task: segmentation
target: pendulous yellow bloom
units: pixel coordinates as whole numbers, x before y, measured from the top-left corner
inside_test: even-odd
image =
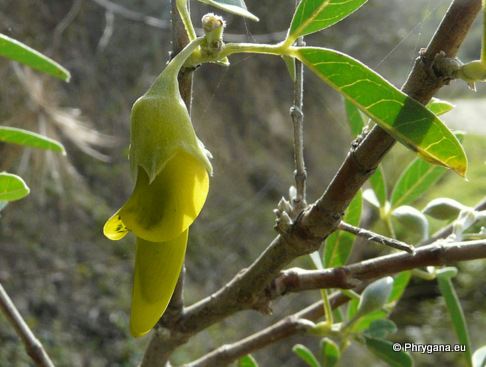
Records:
[[[201,211],[209,189],[209,174],[213,173],[209,160],[210,154],[196,136],[186,107],[180,95],[177,79],[178,72],[187,58],[201,44],[201,39],[196,39],[174,58],[150,88],[147,93],[136,101],[132,109],[131,119],[130,164],[132,175],[136,177],[136,183],[131,197],[105,224],[104,233],[110,240],[120,240],[130,231],[137,235],[136,248],[135,267],[130,324],[130,329],[133,336],[140,337],[151,330],[165,311],[175,288],[182,267],[186,249],[189,227]]]

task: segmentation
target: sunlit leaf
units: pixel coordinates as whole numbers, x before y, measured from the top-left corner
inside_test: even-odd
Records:
[[[337,363],[339,359],[340,355],[340,351],[338,346],[335,342],[328,338],[323,338],[320,343],[320,359],[322,367],[334,367]]]
[[[347,99],[345,99],[345,107],[347,119],[351,129],[353,137],[357,137],[360,133],[361,134],[364,126],[364,122],[359,109]]]
[[[51,75],[68,82],[70,78],[70,73],[59,64],[46,56],[24,44],[3,34],[0,34],[0,55],[21,63],[38,70]]]
[[[282,57],[285,63],[290,76],[292,81],[295,81],[296,77],[296,69],[295,58],[285,55],[282,56]]]
[[[393,367],[413,367],[413,361],[410,355],[406,352],[402,350],[398,351],[394,351],[393,347],[393,343],[385,340],[372,338],[365,336],[365,343],[368,349],[381,359]]]
[[[396,183],[391,196],[391,203],[394,208],[411,203],[420,197],[437,182],[437,181],[446,171],[445,167],[435,166],[428,163],[421,159],[417,158],[406,168]]]
[[[442,277],[437,278],[440,290],[444,298],[452,323],[455,332],[458,338],[459,343],[466,346],[466,350],[464,354],[468,366],[472,367],[471,345],[467,329],[467,325],[462,307],[455,291],[454,287],[450,278]]]
[[[377,123],[381,127],[401,143],[415,152],[422,158],[434,164],[450,168],[464,177],[467,170],[467,159],[464,151],[459,141],[441,120],[420,103],[404,94],[382,77],[358,61],[345,54],[329,49],[311,47],[294,48],[293,53],[321,78],[354,104]]]
[[[438,116],[448,112],[454,108],[455,106],[452,104],[446,101],[441,100],[436,98],[432,98],[432,100],[425,106],[431,111]]]
[[[57,151],[65,154],[64,148],[62,144],[54,140],[42,135],[32,132],[21,129],[10,127],[6,127],[0,126],[0,141],[36,148]]]
[[[322,30],[340,21],[361,7],[368,0],[302,0],[296,10],[289,29],[289,37],[293,39]]]
[[[259,21],[258,17],[257,17],[247,10],[246,4],[245,4],[244,0],[198,0],[207,4],[229,12],[238,15],[245,17],[254,21]]]
[[[23,179],[18,176],[12,174],[6,173],[0,173],[0,201],[11,201],[20,199],[24,197],[29,194],[30,190],[26,184]]]
[[[306,347],[304,345],[298,344],[292,348],[293,352],[299,356],[302,360],[312,367],[320,367],[320,365],[318,361],[311,351]]]
[[[258,365],[255,359],[250,355],[247,355],[243,357],[238,361],[238,367],[258,367]]]
[[[394,279],[393,289],[388,301],[391,302],[399,300],[401,297],[408,284],[411,277],[411,272],[409,271],[404,271],[395,276]]]
[[[334,231],[326,240],[326,244],[324,248],[324,267],[329,268],[344,265],[349,257],[355,240],[355,236],[349,233],[342,231]],[[343,218],[343,221],[354,226],[358,226],[361,217],[362,205],[362,195],[360,190],[350,204]]]

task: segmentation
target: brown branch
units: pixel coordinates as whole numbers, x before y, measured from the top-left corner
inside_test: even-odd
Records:
[[[1,284],[0,285],[0,307],[9,322],[15,330],[25,347],[27,353],[38,367],[54,367],[54,365],[45,351],[40,341],[35,336],[25,322]]]
[[[385,236],[375,233],[369,230],[353,226],[347,223],[341,221],[338,226],[337,230],[345,231],[354,235],[382,245],[394,248],[413,254],[414,252],[414,247],[403,242],[395,239],[389,238]]]
[[[373,259],[347,266],[319,271],[309,271],[301,269],[291,269],[282,272],[280,276],[272,283],[272,299],[291,292],[329,288],[341,288],[348,289],[353,288],[360,282],[357,292],[361,292],[370,280],[394,274],[403,271],[431,265],[438,266],[456,262],[477,259],[486,257],[486,241],[476,241],[453,243],[440,242],[417,249],[415,255],[402,252]],[[220,347],[197,360],[183,366],[186,367],[214,367],[225,366],[238,359],[248,354],[295,335],[300,331],[298,319],[318,320],[323,314],[323,305],[321,301],[304,310],[286,318],[267,328],[246,338],[231,344]],[[348,298],[340,293],[335,293],[330,299],[333,310],[346,302]]]
[[[450,243],[439,241],[433,244],[417,248],[415,254],[401,252],[363,261],[355,264],[340,267],[321,270],[307,270],[296,268],[283,271],[272,281],[267,289],[267,296],[272,299],[293,292],[301,292],[306,290],[325,289],[330,288],[351,289],[361,282],[394,274],[403,271],[428,266],[439,266],[454,262],[464,261],[486,257],[486,240]]]
[[[270,245],[250,267],[236,276],[224,287],[209,297],[185,309],[180,318],[167,329],[158,330],[153,337],[144,356],[161,354],[167,357],[180,345],[184,343],[195,334],[213,324],[222,320],[238,311],[251,308],[268,311],[268,304],[262,303],[260,295],[266,287],[280,272],[284,267],[297,257],[316,251],[324,239],[337,227],[347,207],[359,189],[373,173],[380,161],[394,144],[395,140],[380,128],[376,126],[363,140],[357,148],[353,148],[324,194],[317,202],[299,216],[289,232],[278,235]],[[403,90],[418,101],[425,104],[446,82],[432,75],[430,71],[433,58],[438,52],[443,51],[451,58],[455,55],[481,8],[481,0],[456,0],[452,4],[427,49],[416,62]],[[143,366],[156,365],[148,362],[154,359],[144,359]]]

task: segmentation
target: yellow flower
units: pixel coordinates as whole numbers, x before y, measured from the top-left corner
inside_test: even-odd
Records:
[[[105,223],[104,233],[109,239],[118,240],[122,238],[130,231],[137,236],[136,247],[135,270],[133,290],[130,329],[133,336],[139,337],[147,333],[157,322],[164,312],[174,291],[183,263],[187,243],[188,229],[200,212],[206,199],[209,188],[209,174],[213,173],[209,160],[210,154],[196,136],[188,112],[179,92],[177,75],[185,60],[200,43],[199,38],[187,46],[164,70],[144,96],[137,100],[132,109],[131,124],[130,168],[137,181],[130,199]]]

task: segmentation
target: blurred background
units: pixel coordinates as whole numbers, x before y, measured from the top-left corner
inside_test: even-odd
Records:
[[[167,63],[171,47],[169,0],[103,0],[0,1],[0,31],[52,57],[70,71],[73,79],[68,84],[0,59],[0,124],[28,129],[61,140],[68,156],[0,144],[0,170],[20,174],[31,188],[30,196],[7,206],[0,214],[0,280],[57,366],[132,366],[138,364],[149,338],[133,339],[128,330],[134,248],[132,235],[118,242],[108,241],[101,232],[105,221],[127,200],[133,187],[128,165],[129,117],[132,103],[143,94]],[[213,155],[214,176],[206,206],[191,229],[186,264],[187,271],[185,300],[188,305],[214,292],[255,259],[275,236],[273,210],[294,182],[292,127],[289,113],[294,91],[283,60],[277,57],[247,54],[231,56],[231,66],[203,65],[195,74],[192,118],[198,135]],[[306,38],[306,44],[338,49],[364,62],[401,87],[421,47],[425,47],[450,4],[450,0],[371,1],[338,25]],[[307,71],[305,85],[305,151],[308,174],[308,201],[313,202],[321,195],[345,157],[353,138],[345,120],[343,101],[339,95]],[[476,94],[468,89],[465,82],[455,81],[437,96],[458,105],[444,119],[451,127],[469,131],[464,141],[470,162],[469,183],[448,172],[430,195],[415,205],[421,210],[430,199],[447,196],[472,206],[484,196],[485,160],[485,85],[478,85]],[[419,343],[457,343],[435,282],[414,280],[392,316],[400,329],[397,340]],[[308,292],[283,298],[274,303],[274,316],[264,316],[249,310],[203,332],[174,354],[174,364],[187,362],[224,343],[238,340],[319,299],[319,292]],[[207,11],[224,15],[227,22],[226,41],[275,43],[283,39],[295,7],[295,0],[246,1],[249,9],[261,19],[258,24],[193,1],[190,5],[195,26]],[[455,281],[470,327],[474,348],[485,344],[485,310],[484,261],[476,261],[460,264],[461,271]],[[318,339],[296,337],[254,355],[261,366],[298,366],[300,362],[289,349],[298,341],[317,351]],[[19,340],[2,315],[0,319],[0,366],[26,366],[31,364]],[[414,155],[397,146],[384,162],[388,184],[392,185]],[[459,55],[464,62],[480,58],[481,21],[476,22]],[[457,366],[458,355],[452,354],[414,355],[418,366]],[[349,364],[358,354],[361,366],[375,359],[357,345],[346,356]],[[383,250],[371,244],[356,250],[353,260],[379,255]],[[370,224],[377,215],[367,208],[364,220]],[[291,265],[310,267],[309,261],[304,258]]]

